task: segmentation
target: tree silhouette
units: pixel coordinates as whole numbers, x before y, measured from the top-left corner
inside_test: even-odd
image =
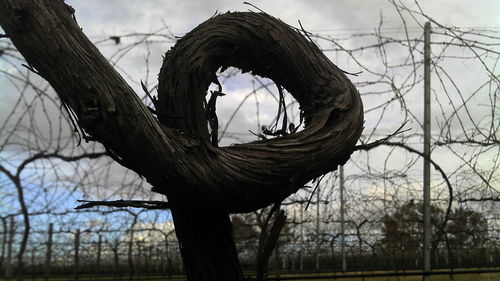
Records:
[[[423,208],[421,203],[415,203],[412,199],[395,210],[392,214],[384,216],[382,230],[384,237],[382,240],[382,244],[385,250],[391,257],[394,260],[398,259],[400,263],[404,263],[407,259],[411,260],[418,256],[422,251],[422,226],[423,216],[422,212]],[[431,209],[431,222],[434,232],[432,236],[435,240],[438,236],[436,232],[443,219],[443,211],[432,204]],[[436,243],[433,240],[433,245]]]
[[[469,208],[465,208],[461,206],[453,210],[451,214],[451,219],[449,224],[447,227],[447,240],[448,246],[451,251],[450,255],[460,257],[461,254],[465,252],[472,252],[478,249],[484,249],[487,239],[488,224],[486,218],[480,213]]]
[[[463,252],[483,249],[487,241],[487,221],[482,214],[469,208],[459,207],[451,211],[449,222],[442,236],[439,229],[445,217],[444,211],[435,205],[431,205],[431,222],[433,231],[432,240],[433,252],[439,251],[439,247],[446,247],[448,251],[448,258],[450,259],[457,255],[458,259]],[[393,261],[398,260],[401,265],[407,262],[411,262],[415,258],[421,256],[422,246],[422,232],[421,225],[423,220],[422,205],[411,200],[396,209],[392,214],[384,216],[382,231],[384,236],[381,242],[382,250],[390,256]]]

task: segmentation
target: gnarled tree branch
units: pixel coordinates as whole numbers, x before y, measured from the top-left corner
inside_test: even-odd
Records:
[[[91,138],[102,143],[132,169],[147,179],[154,187],[154,191],[167,195],[171,204],[198,204],[228,212],[251,211],[282,200],[312,179],[335,169],[349,158],[362,131],[363,111],[359,94],[347,77],[312,43],[296,30],[281,21],[263,13],[227,13],[207,20],[185,36],[167,54],[159,76],[158,105],[159,123],[124,80],[112,67],[82,32],[73,17],[72,11],[63,1],[25,0],[1,0],[0,5],[0,24],[16,47],[36,71],[51,84],[63,102],[76,116],[78,123]],[[221,148],[212,145],[208,136],[206,115],[203,106],[206,91],[218,68],[234,66],[271,79],[289,91],[299,102],[304,113],[306,126],[303,131],[278,138]]]

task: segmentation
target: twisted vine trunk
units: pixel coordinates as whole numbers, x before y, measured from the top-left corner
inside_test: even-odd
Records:
[[[232,232],[232,226],[228,214],[206,210],[199,210],[192,208],[173,208],[171,209],[174,220],[176,233],[180,244],[181,252],[188,280],[221,280],[225,281],[236,280],[244,280],[233,239]]]
[[[166,195],[171,205],[176,231],[189,280],[243,280],[231,232],[228,213],[253,211],[282,200],[299,189],[310,180],[335,169],[347,161],[362,131],[363,111],[359,94],[350,81],[316,46],[296,30],[267,14],[255,13],[228,13],[211,18],[183,37],[166,55],[159,77],[157,117],[151,114],[131,88],[84,35],[74,19],[74,10],[61,0],[0,0],[0,25],[32,69],[49,82],[60,98],[63,104],[77,121],[80,131],[87,141],[97,141],[103,144],[115,160],[146,178],[156,192]],[[291,93],[300,104],[306,126],[303,131],[272,139],[220,148],[211,142],[206,123],[214,124],[214,116],[207,120],[205,97],[208,86],[216,80],[216,70],[230,66],[234,66],[271,79]]]

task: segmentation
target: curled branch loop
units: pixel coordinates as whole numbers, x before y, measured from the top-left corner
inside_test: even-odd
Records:
[[[159,121],[167,127],[176,129],[194,139],[200,140],[207,153],[198,155],[207,157],[197,162],[184,163],[190,171],[185,173],[197,178],[207,191],[220,190],[224,186],[222,205],[234,210],[250,210],[281,200],[297,190],[310,180],[333,170],[348,160],[363,129],[363,108],[359,93],[343,72],[326,57],[317,46],[297,30],[268,14],[249,12],[239,12],[218,15],[204,22],[180,39],[172,49],[167,52],[159,75],[158,100]],[[205,104],[208,85],[217,79],[215,75],[218,69],[224,69],[231,66],[270,79],[288,91],[299,103],[304,115],[305,129],[285,136],[219,148],[210,143]],[[197,192],[203,192],[198,187]]]

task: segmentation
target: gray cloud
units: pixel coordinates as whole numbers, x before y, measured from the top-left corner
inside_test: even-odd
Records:
[[[85,31],[91,35],[106,34],[117,32],[143,31],[153,29],[161,24],[162,20],[172,27],[173,31],[178,34],[183,34],[211,16],[216,12],[256,10],[240,1],[219,0],[209,1],[198,0],[194,1],[160,0],[141,1],[137,0],[110,0],[106,1],[92,0],[82,1],[70,0],[66,2],[75,8],[78,21]],[[292,25],[298,25],[296,20],[301,20],[309,30],[371,28],[377,25],[381,12],[389,24],[401,26],[396,10],[390,2],[385,0],[377,0],[369,1],[353,0],[332,1],[328,0],[290,1],[283,0],[269,1],[258,0],[249,2]],[[426,14],[448,25],[463,26],[493,26],[499,24],[499,17],[498,1],[492,0],[481,1],[481,5],[470,1],[462,0],[452,1],[439,0],[435,1],[421,1],[421,6]],[[409,7],[417,9],[413,1],[401,1]]]

